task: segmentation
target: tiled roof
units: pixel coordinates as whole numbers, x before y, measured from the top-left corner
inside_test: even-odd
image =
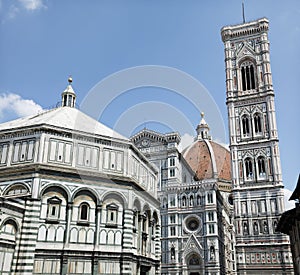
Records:
[[[195,172],[198,179],[200,180],[213,178],[217,178],[225,180],[231,181],[231,169],[230,152],[226,148],[219,144],[215,142],[208,140],[198,140],[183,151],[183,155],[186,160],[191,167]]]

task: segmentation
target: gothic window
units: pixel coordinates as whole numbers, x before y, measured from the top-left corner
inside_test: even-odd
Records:
[[[250,126],[249,119],[248,115],[243,115],[241,119],[242,121],[242,128],[243,136],[246,137],[250,135]]]
[[[176,205],[176,200],[175,202],[176,198],[175,196],[171,196],[170,199],[170,206],[173,207]]]
[[[208,220],[210,221],[214,221],[214,212],[208,212]]]
[[[56,221],[58,221],[60,212],[60,210],[62,200],[55,196],[53,197],[48,199],[47,202],[48,207],[47,208],[47,220]]]
[[[214,228],[214,224],[209,224],[209,229],[208,227],[209,231],[209,234],[214,234],[215,232]]]
[[[245,171],[246,179],[249,180],[253,179],[253,166],[252,159],[248,157],[248,158],[245,159],[244,163],[245,167]]]
[[[106,211],[107,209],[107,225],[111,226],[115,226],[117,225],[118,215],[117,216],[118,212],[118,206],[114,204],[110,204],[109,206],[108,204]]]
[[[266,165],[264,157],[260,157],[257,159],[258,171],[258,175],[261,177],[265,177],[266,173]]]
[[[176,220],[176,216],[173,214],[171,215],[170,216],[170,223],[174,224]]]
[[[186,197],[184,195],[182,198],[182,206],[185,207],[186,205]]]
[[[213,194],[212,193],[208,193],[207,196],[207,202],[209,203],[213,203]]]
[[[266,174],[265,160],[264,157],[260,156],[260,158],[259,156],[257,160],[258,172],[259,178],[265,178]]]
[[[241,66],[242,87],[242,89],[243,91],[255,89],[255,76],[254,67],[252,63],[248,62],[244,62]]]
[[[170,177],[175,177],[175,169],[173,168],[169,170],[170,172]]]
[[[254,121],[254,131],[256,134],[260,134],[262,131],[262,122],[260,114],[256,113],[255,113],[253,117]]]
[[[193,206],[194,202],[193,201],[194,199],[192,195],[190,196],[189,205],[192,206]]]
[[[176,234],[176,230],[175,226],[171,226],[170,229],[170,236],[175,236]]]
[[[197,195],[197,205],[200,206],[201,204],[201,196],[199,195]]]
[[[82,203],[79,208],[79,221],[88,221],[89,219],[89,205],[86,203]]]
[[[169,166],[171,167],[175,166],[175,158],[173,157],[172,156],[169,160]]]

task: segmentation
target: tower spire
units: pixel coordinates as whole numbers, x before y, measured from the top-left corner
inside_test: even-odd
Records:
[[[70,76],[68,79],[68,83],[69,83],[66,89],[62,92],[61,97],[62,95],[62,107],[70,107],[74,108],[75,107],[76,95],[73,89],[71,84],[73,81],[72,77]]]
[[[244,6],[244,2],[242,2],[242,13],[243,19],[243,23],[245,23],[245,13]]]

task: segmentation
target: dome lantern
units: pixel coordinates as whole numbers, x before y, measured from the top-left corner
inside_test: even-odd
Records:
[[[68,79],[68,83],[69,83],[66,89],[62,92],[61,97],[62,95],[62,107],[70,107],[74,108],[75,106],[76,99],[76,95],[72,87],[71,83],[73,82],[72,77],[69,77]]]
[[[211,136],[209,134],[209,127],[204,118],[204,112],[201,112],[201,118],[200,122],[197,127],[196,129],[197,133],[197,140],[201,140],[206,139],[211,140]]]

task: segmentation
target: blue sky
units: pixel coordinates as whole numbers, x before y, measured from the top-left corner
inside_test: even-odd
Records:
[[[58,1],[34,0],[1,0],[0,5],[0,122],[53,106],[60,100],[60,95],[66,86],[69,74],[74,78],[73,87],[77,94],[77,101],[79,105],[86,99],[93,87],[102,80],[119,71],[136,66],[153,65],[175,68],[191,76],[204,86],[215,102],[225,123],[225,139],[216,130],[216,119],[209,116],[210,108],[203,99],[200,108],[207,113],[206,119],[210,126],[213,137],[224,143],[228,143],[227,122],[227,111],[225,103],[225,82],[223,45],[219,30],[224,26],[242,22],[241,1],[228,0],[224,1],[219,0],[201,1],[197,0],[181,1],[175,0],[97,1],[64,0]],[[299,172],[299,87],[298,82],[300,75],[300,2],[296,0],[279,1],[265,0],[245,1],[246,22],[266,16],[270,21],[271,65],[276,96],[276,106],[284,184],[290,191],[294,189]],[[163,119],[159,121],[143,108],[143,103],[156,102],[168,107],[164,109],[155,109],[154,113],[165,117],[170,108],[182,116],[195,128],[200,119],[199,109],[185,98],[167,89],[156,87],[140,87],[128,91],[111,101],[101,115],[100,121],[114,128],[120,118],[133,110],[136,117],[145,117],[145,123],[136,125],[135,130],[146,127],[161,131],[176,130]],[[200,102],[203,94],[199,93]]]

